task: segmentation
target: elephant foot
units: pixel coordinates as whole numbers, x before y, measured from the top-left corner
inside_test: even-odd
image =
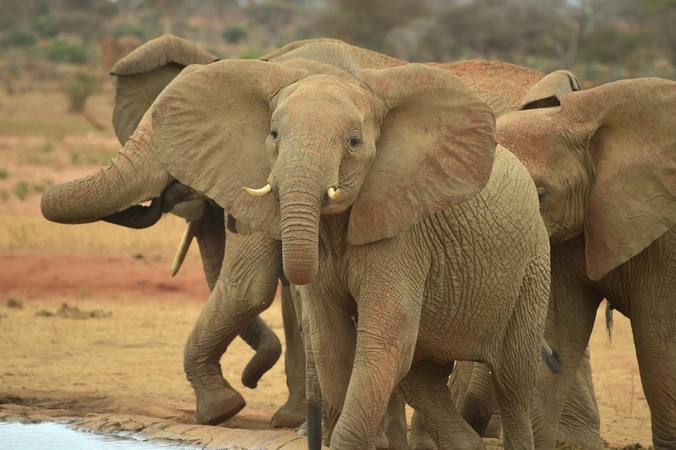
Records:
[[[375,446],[376,450],[389,450],[390,446],[389,441],[384,431],[383,430],[379,430],[375,440]]]
[[[281,407],[273,416],[269,425],[274,428],[295,428],[300,426],[306,421],[306,411],[305,404],[301,402],[292,402],[289,400],[286,404]]]
[[[493,417],[481,437],[489,438],[493,438],[498,439],[501,435],[501,421],[497,418]]]
[[[412,431],[409,437],[409,441],[408,445],[410,450],[432,450],[436,448],[434,442],[431,437],[427,432],[420,430]]]
[[[303,422],[298,428],[296,432],[297,435],[302,436],[306,436],[308,435],[307,426],[307,422]]]
[[[246,405],[246,400],[234,389],[223,388],[216,390],[211,390],[196,392],[196,401],[197,405],[194,420],[195,424],[206,425],[214,425],[222,423],[237,415]]]

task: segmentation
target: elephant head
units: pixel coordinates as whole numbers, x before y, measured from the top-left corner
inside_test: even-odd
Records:
[[[236,220],[282,240],[283,261],[288,281],[300,285],[312,282],[318,270],[319,215],[340,213],[350,209],[346,240],[351,244],[363,244],[394,236],[436,212],[475,196],[489,180],[495,151],[494,116],[489,107],[448,70],[414,64],[379,70],[361,70],[353,82],[334,75],[309,75],[306,70],[260,61],[221,61],[209,65],[188,67],[158,98],[143,119],[135,135],[149,136],[146,144],[174,178],[208,196],[228,211]]]
[[[88,177],[52,187],[43,196],[41,206],[43,214],[49,220],[61,223],[85,223],[102,220],[133,228],[143,228],[153,225],[174,203],[189,199],[193,194],[179,187],[171,192],[165,192],[174,180],[150,152],[145,152],[147,135],[138,133],[129,141],[144,114],[161,91],[187,66],[193,64],[207,64],[219,59],[186,40],[168,35],[150,41],[132,52],[113,67],[111,74],[115,87],[115,106],[113,114],[113,125],[119,141],[124,147],[116,158],[98,172]],[[154,198],[149,208],[136,205]],[[163,205],[166,196],[168,205]]]
[[[580,92],[574,75],[561,71],[549,75],[533,87],[522,103],[519,111],[502,116],[497,123],[498,141],[518,157],[530,172],[537,186],[542,216],[549,232],[552,243],[559,243],[581,234],[585,236],[587,275],[593,280],[599,279],[640,252],[676,224],[676,82],[653,78],[618,81]]]

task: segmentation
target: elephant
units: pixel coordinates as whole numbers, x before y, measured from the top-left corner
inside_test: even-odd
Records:
[[[83,223],[101,220],[132,228],[145,228],[157,222],[162,214],[169,211],[187,219],[188,226],[172,268],[172,275],[177,272],[193,237],[197,239],[208,284],[212,292],[222,270],[237,270],[241,262],[223,263],[227,222],[227,215],[219,205],[176,181],[155,163],[148,152],[124,152],[94,176],[50,188],[43,197],[42,208],[45,218],[60,223]],[[242,375],[242,384],[253,388],[262,375],[276,362],[281,353],[281,346],[276,336],[257,315],[268,308],[274,298],[273,279],[248,269],[250,279],[241,279],[241,288],[231,289],[226,297],[212,296],[205,306],[186,345],[184,366],[196,393],[197,407],[195,422],[201,424],[214,424],[226,421],[245,406],[244,398],[223,379],[220,368],[220,359],[230,341],[239,333],[257,352]],[[187,66],[193,64],[207,64],[219,60],[188,41],[168,34],[148,42],[117,63],[111,71],[115,88],[114,130],[123,146],[135,130],[143,115],[160,92]],[[285,368],[290,399],[272,416],[271,425],[275,427],[296,427],[305,419],[305,388],[304,355],[287,289],[282,288],[282,308],[287,346]],[[258,256],[265,260],[258,264],[247,254],[250,265],[269,269],[276,278],[279,269],[270,269],[278,244],[255,234],[239,240],[249,240],[242,247],[267,249]],[[263,60],[272,59],[308,44],[341,43],[331,39],[311,39],[291,43],[265,56]],[[358,60],[362,64],[406,64],[398,60],[366,51]],[[265,277],[264,289],[252,288],[255,277]],[[323,65],[306,69],[332,71],[332,66]],[[153,198],[150,208],[135,205]],[[302,64],[299,58],[283,64]],[[149,190],[161,191],[156,195],[148,195]],[[234,308],[225,308],[226,303],[235,303]]]
[[[188,220],[189,226],[173,267],[172,275],[178,270],[192,238],[197,239],[209,288],[213,290],[223,267],[225,243],[225,224],[227,220],[221,207],[171,178],[144,153],[122,155],[93,177],[54,187],[44,194],[42,205],[43,213],[48,219],[61,223],[83,223],[101,220],[132,228],[145,228],[157,222],[163,213],[170,211]],[[224,320],[223,325],[207,318],[212,315],[224,316],[219,303],[239,301],[246,312],[266,309],[274,299],[276,283],[270,280],[266,289],[256,289],[252,292],[232,292],[232,297],[207,303],[186,346],[185,357],[186,373],[196,393],[197,407],[195,422],[201,424],[223,423],[246,406],[243,397],[223,379],[220,368],[220,357],[233,337],[238,334],[255,349],[256,353],[241,376],[244,386],[254,388],[261,376],[275,364],[281,354],[281,345],[278,338],[257,315],[237,320],[237,310],[230,311],[236,320]],[[118,62],[110,72],[115,86],[114,130],[123,146],[135,130],[141,118],[157,96],[185,66],[193,64],[208,64],[219,59],[186,40],[168,34],[148,42]],[[282,308],[287,346],[285,361],[289,399],[273,416],[270,424],[275,427],[296,427],[305,419],[305,389],[304,356],[290,299],[283,289]],[[159,188],[163,190],[148,207],[134,206],[145,200],[146,190]],[[308,40],[291,43],[271,54],[283,54],[307,43],[324,40]],[[241,239],[248,240],[251,247],[264,247],[258,235]],[[160,180],[155,186],[148,186],[147,180]],[[243,286],[251,285],[251,280],[242,280]]]
[[[331,445],[336,448],[371,448],[389,397],[395,388],[420,413],[440,449],[459,442],[465,447],[484,446],[481,440],[457,414],[447,393],[447,380],[453,360],[482,360],[491,366],[501,409],[506,448],[532,447],[531,406],[548,298],[549,274],[549,242],[539,215],[535,186],[522,165],[508,152],[495,146],[493,111],[450,71],[417,64],[357,72],[358,83],[351,83],[335,75],[308,75],[305,71],[259,61],[220,61],[206,66],[189,66],[163,91],[145,115],[128,145],[149,148],[174,178],[217,202],[237,221],[282,241],[283,270],[291,283],[300,286],[326,411],[332,430]],[[356,333],[351,316],[359,316]]]
[[[534,418],[537,428],[548,428],[558,415],[590,336],[597,308],[604,297],[614,309],[630,318],[643,389],[651,412],[653,443],[656,449],[676,448],[676,199],[676,154],[673,135],[676,99],[676,82],[655,78],[617,81],[581,91],[568,72],[551,73],[529,91],[517,111],[502,116],[497,122],[498,141],[517,156],[529,171],[537,187],[541,213],[551,241],[552,284],[546,337],[561,353],[563,372],[559,377],[544,374],[539,383],[540,399],[546,403],[543,414]]]
[[[116,131],[121,140],[126,140],[137,125],[142,115],[157,95],[176,74],[190,61],[180,60],[183,64],[176,62],[177,58],[172,59],[172,50],[179,49],[186,43],[179,41],[159,44],[159,57],[155,58],[154,63],[149,62],[152,58],[144,57],[138,50],[136,59],[131,54],[128,58],[135,62],[128,67],[142,68],[140,73],[130,70],[125,73],[118,68],[117,77],[118,94],[123,91],[118,87],[130,87],[126,92],[142,91],[144,98],[140,101],[134,100],[133,96],[121,97],[120,101],[116,100],[116,104],[123,105],[126,100],[127,110],[116,108],[116,114],[119,110],[123,113],[114,115],[114,123],[117,117]],[[305,57],[326,62],[343,67],[347,66],[348,70],[353,71],[361,67],[393,67],[405,64],[404,62],[391,58],[345,45],[339,45],[340,41],[322,40],[309,40],[290,44],[262,59],[286,60],[287,64],[293,60],[297,62],[299,57]],[[197,237],[204,260],[205,252],[209,252],[213,248],[219,248],[219,245],[201,245],[200,241],[206,242],[207,237],[216,236],[216,242],[225,241],[223,224],[227,219],[223,220],[223,209],[212,201],[196,200],[189,203],[200,205],[206,211],[203,219],[192,221],[193,225],[197,224],[204,229]],[[221,340],[213,339],[207,344],[212,346],[209,356],[210,361],[215,363],[211,364],[214,373],[213,378],[221,377],[218,361],[225,348]],[[221,409],[231,401],[225,396],[209,402],[201,402],[210,406],[204,410],[210,411],[207,414],[196,415],[196,421],[210,422],[209,418],[214,417],[218,418],[218,413],[212,413],[211,411]],[[215,272],[211,271],[212,275],[210,286],[213,287],[223,260],[222,251],[212,251],[209,258],[215,261]],[[504,99],[489,93],[482,95],[496,111]],[[183,193],[183,199],[188,198],[183,189],[176,189],[175,186],[186,187],[172,180],[171,189],[166,188],[164,197],[171,197],[172,192],[179,191]],[[461,64],[456,66],[456,73],[461,76],[469,75],[463,79],[468,82],[472,72],[466,69],[466,65]],[[494,74],[498,65],[492,64],[479,63],[483,72]],[[518,88],[522,89],[526,82],[522,80],[511,85],[507,83],[506,88],[514,90]],[[215,300],[208,303],[204,310],[218,308],[219,301]],[[270,301],[257,300],[257,308],[265,308],[270,305]],[[285,313],[285,330],[287,334],[287,343],[289,339],[289,329],[293,330],[293,325],[287,328],[287,317]],[[192,59],[198,63],[205,63],[210,62],[211,56],[206,56],[200,60]],[[149,198],[143,189],[139,189],[139,197],[146,195],[144,199]],[[102,217],[102,213],[96,213],[91,220],[96,220]],[[226,335],[233,335],[223,326],[221,332]],[[222,389],[221,381],[217,379],[216,389]],[[531,74],[526,74],[529,82],[536,77]],[[283,312],[288,313],[288,308],[284,307],[284,289],[283,291]],[[197,51],[190,50],[187,54],[201,54]],[[526,69],[519,68],[517,72],[519,76]],[[182,207],[185,203],[175,207],[173,213]],[[200,319],[193,334],[194,336],[200,323],[204,320]],[[290,349],[287,348],[287,362],[293,358],[288,357]],[[511,105],[506,109],[514,109],[509,100],[506,104]],[[198,411],[200,408],[200,397],[198,393]],[[127,80],[132,80],[140,83],[136,85]],[[253,240],[258,239],[254,236],[248,238]],[[513,69],[517,66],[506,65]],[[199,345],[193,345],[193,350],[198,347]],[[120,134],[119,130],[128,130]],[[251,311],[246,311],[248,318]],[[49,204],[46,200],[42,205]],[[207,346],[203,341],[200,345]],[[58,197],[52,196],[52,201]],[[169,203],[176,204],[177,200]],[[481,86],[481,79],[477,84]],[[297,368],[303,364],[296,364]],[[209,398],[205,394],[202,398]],[[335,45],[326,45],[327,42]],[[237,298],[236,293],[231,294]],[[139,169],[138,164],[134,168]],[[240,223],[236,228],[240,229]],[[218,237],[219,233],[224,237]],[[220,421],[224,420],[222,415]],[[135,204],[134,200],[130,204]],[[185,216],[189,214],[181,213]]]

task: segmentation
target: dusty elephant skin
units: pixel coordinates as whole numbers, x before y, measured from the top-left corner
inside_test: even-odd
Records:
[[[149,153],[131,144],[123,149],[117,158],[92,177],[53,187],[43,196],[42,211],[49,220],[65,223],[82,223],[103,220],[134,228],[141,228],[153,225],[164,212],[171,211],[188,220],[198,243],[209,288],[213,290],[223,266],[225,246],[225,222],[222,208],[174,181]],[[256,314],[271,304],[274,297],[274,287],[253,292],[231,289],[227,298],[215,298],[206,304],[203,318],[198,322],[186,346],[185,359],[186,373],[196,391],[197,403],[196,423],[220,423],[233,416],[245,406],[245,400],[222,378],[219,361],[228,344],[238,334],[255,349],[256,353],[242,375],[244,385],[254,388],[262,375],[277,361],[281,353],[281,346],[277,337]],[[188,64],[207,64],[218,59],[188,41],[172,36],[164,36],[145,44],[117,63],[112,70],[116,93],[113,122],[118,139],[124,145],[134,132],[143,115],[157,96]],[[304,420],[304,358],[293,313],[285,311],[290,323],[285,328],[287,340],[287,381],[290,392],[288,401],[273,418],[271,424],[277,427],[295,427]],[[205,316],[223,309],[224,303],[235,303],[235,309],[227,312],[233,315],[216,327],[215,318],[210,321]],[[251,247],[264,247],[267,243],[262,236],[247,237]],[[153,202],[151,209],[135,205],[152,198]],[[284,53],[298,46],[291,44],[277,53]],[[252,283],[248,280],[241,280],[243,290]],[[276,281],[277,268],[271,269]],[[143,136],[138,136],[136,142],[143,142]]]
[[[512,155],[500,149],[494,162],[493,114],[484,103],[447,70],[417,65],[359,72],[359,86],[332,75],[306,76],[304,71],[253,61],[221,61],[208,66],[187,68],[159,97],[138,127],[152,133],[151,148],[175,178],[216,200],[237,220],[281,239],[285,272],[292,283],[302,284],[313,349],[335,448],[371,448],[390,393],[401,379],[396,391],[421,413],[439,448],[484,446],[481,440],[456,413],[447,393],[448,364],[456,359],[480,359],[491,365],[498,389],[507,448],[532,447],[530,391],[535,382],[547,297],[549,249],[545,231],[539,220],[535,189],[528,174]],[[458,308],[475,308],[474,314],[456,315]],[[235,159],[227,155],[231,149],[246,149]],[[351,316],[359,315],[356,334]],[[487,301],[492,308],[480,308]]]
[[[113,70],[117,91],[114,121],[119,140],[124,143],[131,134],[154,99],[184,66],[192,62],[204,64],[213,61],[214,57],[182,40],[168,36],[148,43],[123,60]],[[271,300],[263,296],[250,299],[239,313],[237,309],[223,313],[220,299],[210,300],[186,348],[186,372],[196,380],[210,378],[196,387],[199,414],[195,417],[198,423],[220,422],[235,413],[244,406],[243,399],[222,378],[218,361],[241,324],[235,321],[224,319],[225,325],[213,326],[218,321],[206,319],[210,314],[244,314],[247,318],[270,305]],[[441,65],[462,77],[491,107],[498,115],[513,109],[523,94],[524,88],[543,77],[540,73],[508,64],[482,61],[469,61]],[[290,44],[262,59],[273,59],[282,64],[302,67],[318,73],[333,73],[343,77],[347,74],[323,65],[319,67],[310,63],[305,58],[331,64],[352,72],[364,67],[391,67],[406,64],[401,61],[330,40],[309,40]],[[223,227],[223,211],[216,204],[197,199],[176,206],[173,212],[192,220],[197,230],[197,238],[210,288],[214,287],[222,266],[225,237]],[[276,359],[269,356],[279,352],[274,336],[261,320],[255,319],[252,325],[240,333],[242,337],[257,348],[258,352],[243,375],[244,384],[254,386],[257,379]],[[301,358],[294,359],[291,345],[287,350],[287,373],[290,392],[289,402],[273,417],[272,426],[293,426],[299,419],[305,385],[298,381],[304,372]],[[182,190],[185,186],[174,182],[162,192],[168,210],[181,201],[190,200],[191,189],[186,193]],[[289,302],[283,302],[287,342],[292,342],[295,328],[292,311],[284,308]],[[260,237],[248,237],[253,247],[263,245]],[[241,294],[230,288],[229,298],[242,298]],[[210,354],[208,361],[203,361],[201,354]],[[198,204],[187,209],[183,205]]]
[[[548,77],[548,85],[559,87],[547,93],[537,90],[523,101],[522,110],[506,115],[498,120],[498,141],[517,155],[530,172],[538,188],[541,212],[552,243],[552,297],[549,314],[553,326],[548,329],[547,339],[560,349],[564,365],[563,377],[542,376],[540,392],[556,393],[542,399],[554,403],[551,417],[536,417],[538,427],[548,427],[561,410],[561,399],[565,397],[590,335],[596,310],[604,297],[620,312],[630,318],[643,387],[652,415],[653,443],[658,450],[676,448],[676,279],[674,275],[676,268],[676,179],[674,175],[676,157],[673,135],[676,99],[676,83],[655,78],[619,81],[585,91],[574,92],[575,86],[568,73],[556,72]]]

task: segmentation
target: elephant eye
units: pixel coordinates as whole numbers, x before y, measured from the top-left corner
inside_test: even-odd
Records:
[[[546,192],[544,189],[540,188],[539,187],[537,191],[538,195],[538,199],[540,203],[542,203],[546,196]]]
[[[361,142],[358,138],[354,137],[353,137],[348,140],[348,144],[353,147],[354,147],[358,146]]]
[[[273,139],[276,139],[278,135],[277,131],[275,130],[271,130],[270,132],[270,136],[271,135]]]

